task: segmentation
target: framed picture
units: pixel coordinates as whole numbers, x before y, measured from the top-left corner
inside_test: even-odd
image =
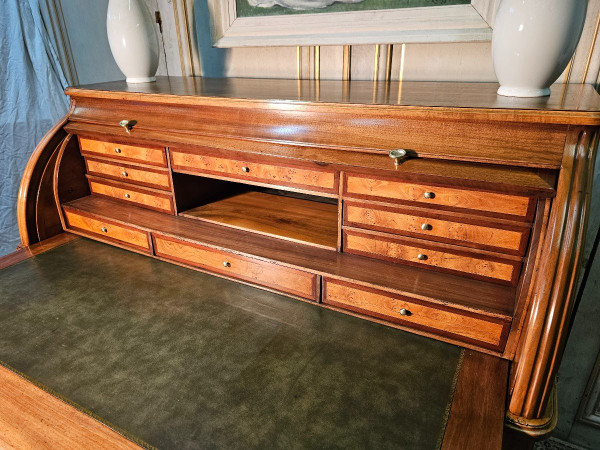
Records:
[[[491,40],[491,27],[494,15],[500,0],[208,0],[211,17],[211,30],[214,47],[322,45],[378,44],[396,43],[483,41]]]

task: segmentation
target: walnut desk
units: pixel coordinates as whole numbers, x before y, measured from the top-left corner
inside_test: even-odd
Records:
[[[506,424],[534,436],[550,431],[555,416],[554,383],[568,331],[586,222],[600,115],[600,98],[591,85],[555,85],[548,98],[524,99],[497,97],[495,83],[388,83],[278,80],[158,78],[156,83],[135,86],[120,82],[68,88],[72,109],[39,144],[29,162],[21,186],[17,213],[24,248],[67,231],[169,262],[281,293],[312,304],[458,345],[510,366],[510,374],[488,382],[506,386]]]

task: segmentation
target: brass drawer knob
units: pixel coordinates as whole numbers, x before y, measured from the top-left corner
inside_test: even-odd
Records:
[[[120,154],[122,152],[120,148],[116,148],[114,149],[115,153]]]
[[[129,193],[125,193],[124,196],[124,197],[129,199],[131,197]]]
[[[250,169],[248,168],[250,167],[244,166],[240,169],[244,172],[247,173],[248,173]]]
[[[397,167],[399,165],[401,161],[407,157],[407,151],[403,149],[394,149],[389,152],[389,157],[393,159],[394,159],[394,163]]]
[[[129,135],[134,125],[136,125],[137,121],[133,120],[122,120],[119,122],[119,126],[123,127],[127,133]]]
[[[103,233],[107,233],[108,231],[109,230],[105,227],[102,227],[101,230]]]
[[[410,311],[405,308],[401,308],[403,309],[400,309],[399,314],[403,316],[407,316],[411,314]]]
[[[427,255],[420,253],[417,256],[418,260],[419,260],[423,261],[428,259]]]
[[[121,174],[123,177],[127,177],[128,175],[129,174],[125,171],[121,172]]]
[[[227,261],[224,261],[223,264],[224,267],[231,267],[231,263]]]
[[[435,193],[433,192],[428,191],[424,193],[424,197],[428,199],[432,199],[435,198]]]
[[[421,229],[425,231],[428,231],[433,229],[432,225],[425,223],[424,222],[421,226]]]

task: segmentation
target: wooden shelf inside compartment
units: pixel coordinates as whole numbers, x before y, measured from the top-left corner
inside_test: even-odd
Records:
[[[154,233],[162,234],[186,241],[265,260],[277,262],[285,266],[299,269],[336,279],[349,281],[379,289],[386,289],[409,297],[432,301],[510,318],[513,312],[516,288],[486,281],[470,279],[463,276],[432,271],[426,268],[409,266],[305,245],[199,220],[157,212],[112,199],[91,195],[63,204],[62,208]]]
[[[184,211],[179,215],[226,226],[256,232],[261,234],[328,249],[336,250],[337,240],[338,208],[337,204],[325,203],[299,198],[290,197],[262,192],[249,191],[236,194]]]

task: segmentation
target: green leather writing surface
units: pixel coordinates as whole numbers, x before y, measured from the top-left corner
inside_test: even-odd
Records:
[[[200,273],[85,239],[79,239],[0,271],[0,361],[150,446],[165,448],[374,448],[435,449],[443,432],[462,349],[255,288]]]

